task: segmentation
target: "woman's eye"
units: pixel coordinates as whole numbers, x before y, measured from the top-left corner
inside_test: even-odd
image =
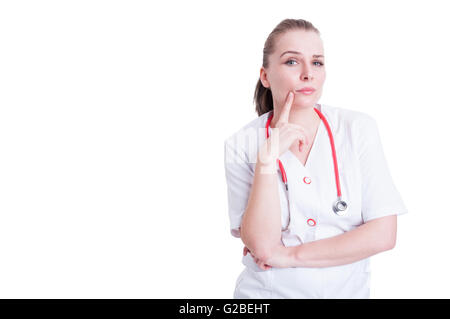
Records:
[[[287,59],[286,64],[290,65],[294,65],[288,62],[296,62],[295,60],[291,59],[289,60],[288,61]],[[313,64],[316,63],[318,63],[318,66],[323,66],[323,63],[319,61],[314,61]]]
[[[295,62],[297,61],[291,59],[287,61],[286,60],[286,64],[291,65],[293,65],[288,62],[292,62],[290,61]]]

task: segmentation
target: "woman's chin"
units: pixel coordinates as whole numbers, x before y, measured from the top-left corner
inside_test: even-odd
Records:
[[[302,103],[296,103],[292,104],[292,109],[304,109],[308,108],[313,107],[315,106],[317,101],[306,101]]]

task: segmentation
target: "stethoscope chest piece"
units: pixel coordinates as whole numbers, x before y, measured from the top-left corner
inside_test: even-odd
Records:
[[[316,107],[314,109],[324,124],[326,128],[329,138],[332,151],[333,161],[337,192],[337,201],[333,203],[333,210],[336,215],[341,216],[346,215],[347,203],[341,199],[341,191],[339,177],[338,164],[334,142],[333,133],[332,135],[331,129],[324,115]],[[283,181],[286,187],[286,191],[288,191],[288,187],[286,173],[280,160],[278,158],[277,161],[281,172]],[[271,121],[274,115],[273,110],[269,115],[266,124],[266,134],[267,140],[269,137],[269,130]],[[309,184],[305,178],[304,180],[305,183]]]
[[[337,201],[334,203],[333,208],[334,212],[339,216],[341,216],[345,215],[347,207],[347,203],[344,201],[339,197]]]

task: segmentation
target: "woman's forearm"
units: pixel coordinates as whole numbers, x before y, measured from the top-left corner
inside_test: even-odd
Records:
[[[329,267],[352,263],[386,250],[392,249],[395,245],[397,225],[397,216],[393,215],[376,219],[368,222],[354,229],[343,234],[328,238],[311,242],[298,246],[285,248],[285,253],[291,256],[292,265],[285,265],[288,267]],[[271,260],[267,260],[269,265]]]
[[[272,161],[264,164],[258,160],[255,166],[255,172],[252,186],[246,210],[243,216],[241,224],[241,239],[253,255],[260,259],[266,259],[273,248],[281,242],[281,210],[278,187],[278,177],[276,165],[276,161]]]

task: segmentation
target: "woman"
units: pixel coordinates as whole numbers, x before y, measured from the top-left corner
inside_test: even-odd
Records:
[[[361,112],[318,104],[325,78],[324,51],[319,31],[309,22],[303,20],[285,19],[273,30],[266,41],[263,54],[263,63],[255,93],[256,110],[259,116],[225,141],[225,165],[228,190],[228,201],[232,235],[242,239],[244,246],[243,262],[246,267],[237,279],[234,298],[369,298],[370,267],[369,256],[394,248],[396,239],[397,215],[408,212],[392,180],[384,155],[376,122],[371,116]]]

